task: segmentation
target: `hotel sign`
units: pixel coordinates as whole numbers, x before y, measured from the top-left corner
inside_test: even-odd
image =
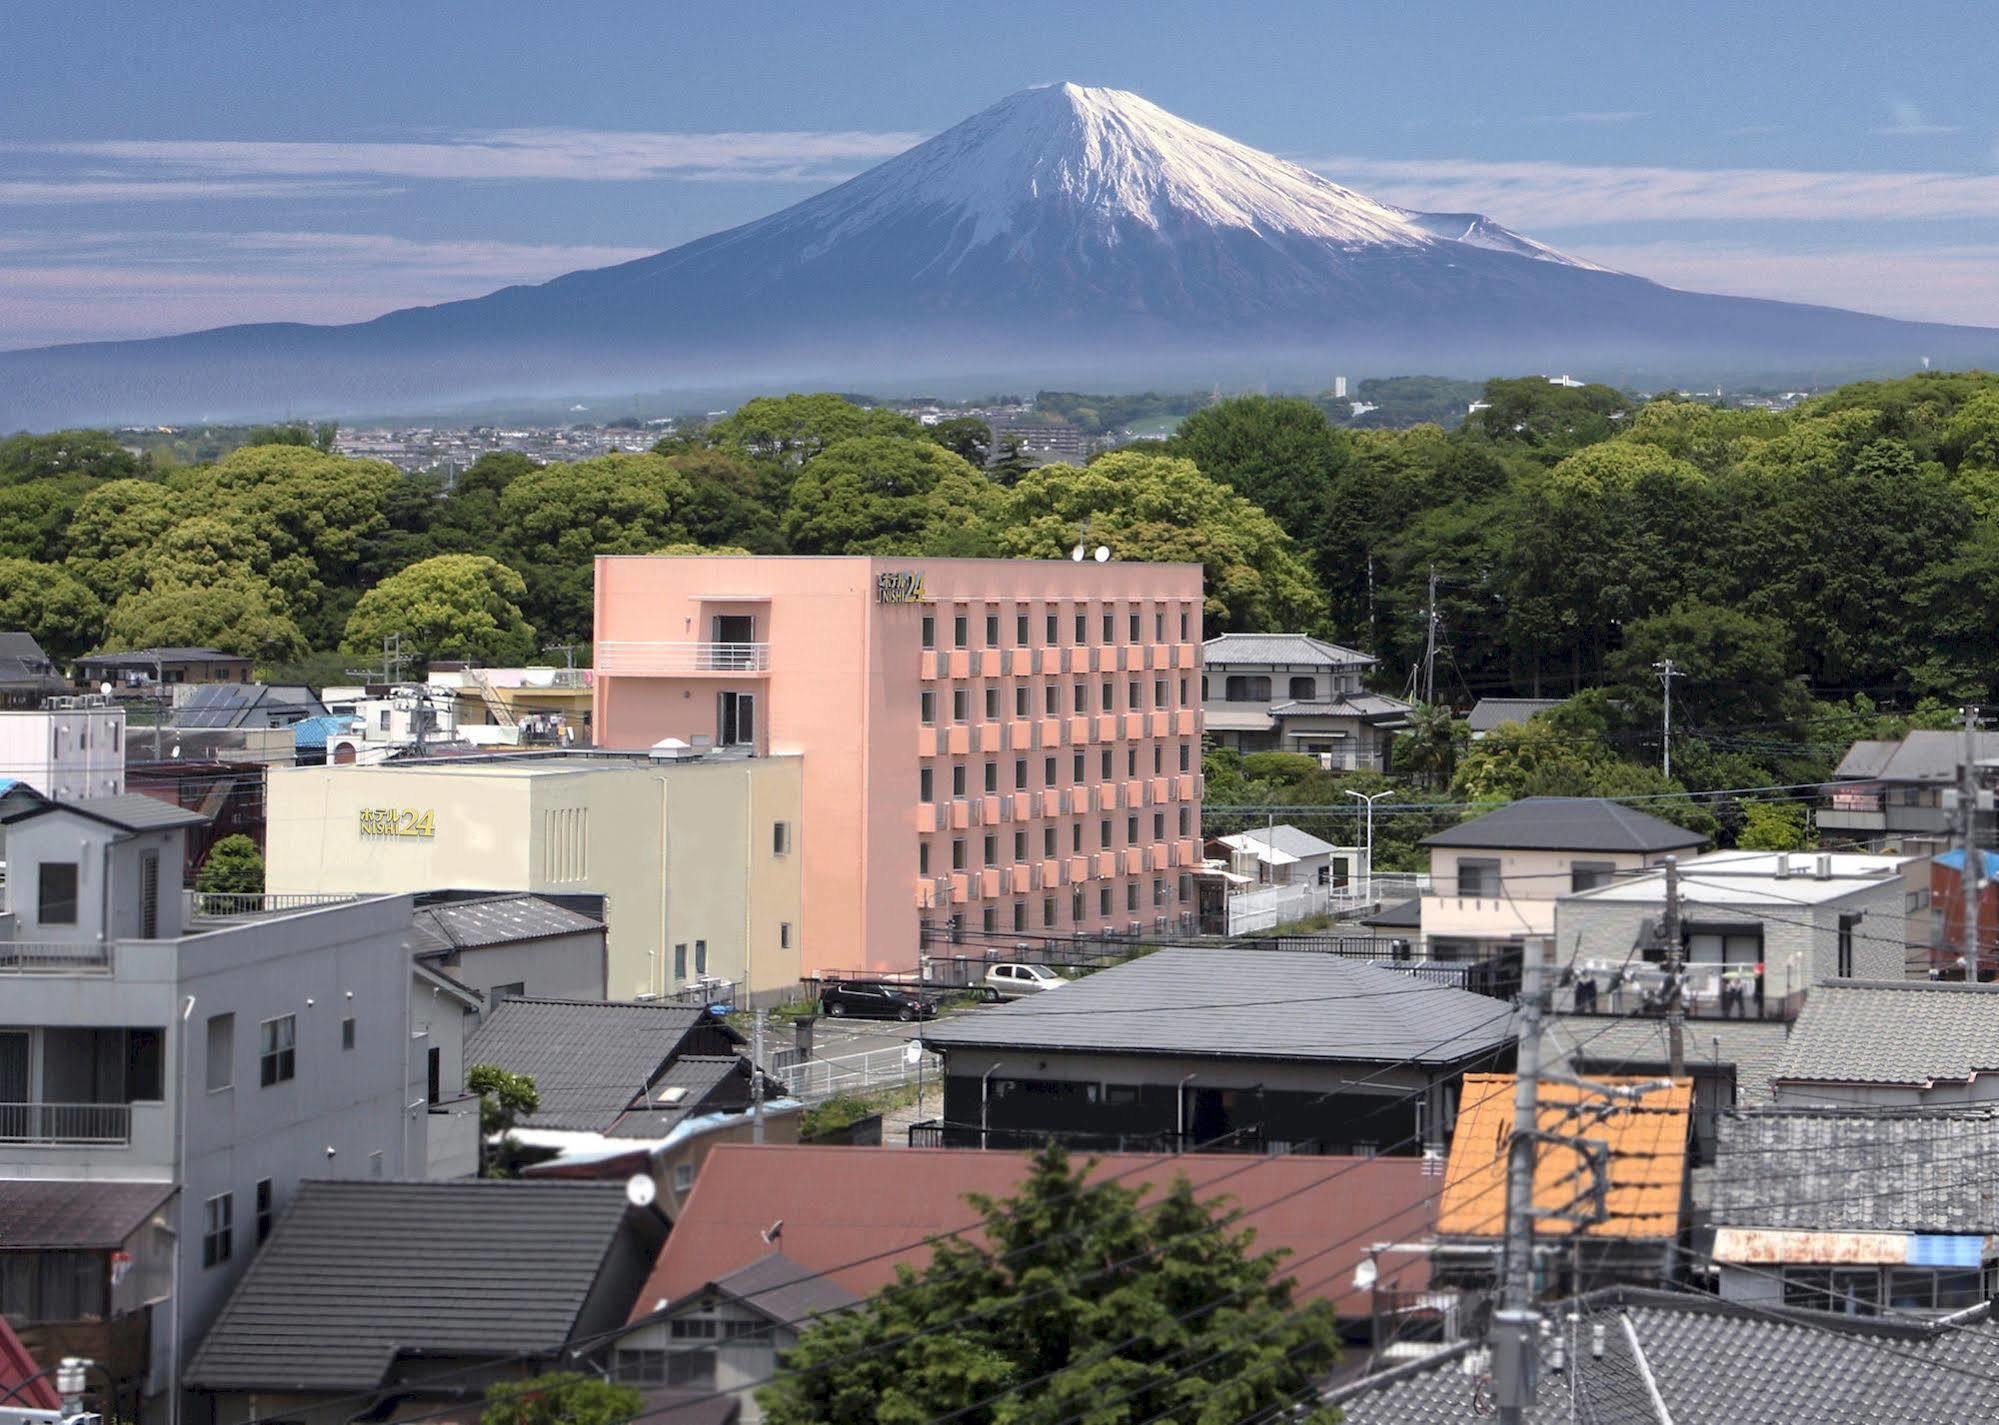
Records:
[[[902,604],[925,602],[924,577],[922,571],[902,571],[878,574],[875,584],[875,599],[878,604]]]
[[[364,837],[385,838],[434,838],[435,810],[418,810],[406,808],[361,808],[359,812],[359,834]]]

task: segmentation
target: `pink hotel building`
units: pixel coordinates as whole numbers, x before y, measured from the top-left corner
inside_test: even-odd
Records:
[[[1200,863],[1202,568],[1191,564],[846,557],[601,557],[596,561],[594,725],[600,745],[641,748],[670,737],[803,756],[803,824],[796,834],[804,889],[801,960],[806,969],[906,970],[918,963],[920,927],[963,929],[971,946],[995,937],[1147,932],[1179,924],[1196,909],[1190,874]]]

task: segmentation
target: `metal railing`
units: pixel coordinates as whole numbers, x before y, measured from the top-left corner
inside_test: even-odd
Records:
[[[46,1145],[125,1145],[131,1142],[132,1114],[128,1104],[0,1103],[0,1142]]]
[[[191,918],[239,918],[264,916],[358,901],[362,897],[353,893],[241,893],[186,890],[183,894],[184,913]]]
[[[759,672],[768,670],[769,643],[604,641],[595,645],[595,662],[599,672],[634,674],[666,674],[692,672]]]
[[[861,1093],[916,1083],[920,1074],[927,1080],[941,1082],[941,1059],[926,1051],[920,1052],[915,1063],[910,1062],[906,1046],[900,1045],[854,1055],[811,1059],[768,1070],[771,1077],[783,1085],[787,1096],[811,1103],[847,1093]]]
[[[0,974],[109,974],[114,967],[114,947],[112,943],[99,941],[61,942],[0,941]]]

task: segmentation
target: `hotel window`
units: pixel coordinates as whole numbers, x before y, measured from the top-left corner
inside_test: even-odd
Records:
[[[1179,746],[1179,767],[1181,772],[1186,772],[1190,770],[1190,747],[1188,743],[1182,742]]]
[[[1027,833],[1023,830],[1016,830],[1013,835],[1013,858],[1016,862],[1023,861],[1027,858]]]
[[[993,761],[984,762],[983,775],[984,791],[989,794],[996,793],[998,789],[998,770],[997,763]]]
[[[953,719],[957,722],[963,722],[967,720],[969,708],[969,694],[967,689],[953,689],[952,696]]]
[[[961,763],[954,763],[952,769],[952,793],[954,798],[961,798],[965,796],[967,791],[967,774],[965,764]]]
[[[1073,685],[1073,711],[1077,713],[1083,713],[1087,711],[1088,693],[1086,684],[1079,682]]]
[[[1184,610],[1179,613],[1179,638],[1184,641],[1189,637],[1189,614]]]
[[[1107,748],[1100,751],[1100,775],[1103,780],[1108,781],[1113,777],[1113,752]]]
[[[1108,886],[1100,887],[1099,902],[1099,915],[1108,918],[1113,912],[1112,889]]]
[[[1045,928],[1052,928],[1056,922],[1055,899],[1051,897],[1044,897],[1042,904],[1042,923]]]
[[[997,720],[1000,716],[1000,689],[996,686],[988,686],[985,690],[984,698],[985,718],[989,721]]]
[[[286,1015],[263,1021],[260,1025],[260,1086],[268,1087],[295,1078],[296,1016]]]
[[[1083,849],[1083,829],[1080,821],[1072,824],[1072,852],[1081,853]]]
[[[966,844],[964,838],[954,838],[952,845],[952,868],[956,871],[961,871],[965,869],[966,853]]]
[[[1164,879],[1155,877],[1153,881],[1153,906],[1162,907],[1166,904],[1167,890]]]
[[[1100,706],[1101,711],[1107,713],[1114,711],[1115,707],[1115,688],[1114,683],[1106,681],[1102,687],[1102,700]]]
[[[1088,629],[1087,614],[1079,612],[1075,615],[1075,642],[1080,645],[1088,642]]]
[[[1085,893],[1080,886],[1073,889],[1072,893],[1071,916],[1072,922],[1079,924],[1083,921],[1085,914]]]
[[[920,769],[919,776],[919,798],[921,802],[928,803],[933,801],[933,770],[927,766]]]
[[[1053,825],[1044,826],[1043,851],[1044,857],[1053,859],[1057,854],[1057,830]]]
[[[1026,646],[1029,641],[1029,616],[1025,613],[1016,613],[1016,623],[1015,640],[1016,646]]]
[[[1163,773],[1163,747],[1155,742],[1152,748],[1152,771],[1155,776]]]
[[[988,613],[985,617],[985,644],[989,647],[997,647],[999,643],[1000,623],[999,616],[994,613]]]
[[[1046,615],[1045,622],[1045,643],[1051,646],[1059,644],[1059,622],[1058,615],[1051,612]]]
[[[1177,834],[1183,837],[1188,835],[1190,830],[1190,809],[1183,804],[1178,810]]]
[[[1044,687],[1044,707],[1045,715],[1053,717],[1059,715],[1060,710],[1059,687],[1053,683]]]
[[[1135,610],[1129,614],[1129,642],[1138,643],[1141,638],[1141,614]]]
[[[921,618],[921,646],[925,649],[933,649],[935,645],[935,621],[934,616],[926,615]]]
[[[1152,838],[1155,842],[1163,840],[1165,836],[1164,816],[1162,812],[1154,812],[1153,817]]]
[[[1126,843],[1129,846],[1138,844],[1139,838],[1139,819],[1135,813],[1127,816]]]
[[[224,1193],[205,1200],[202,1251],[203,1267],[212,1267],[228,1261],[233,1253],[233,1194]]]
[[[1165,616],[1163,611],[1156,610],[1154,615],[1155,621],[1155,632],[1154,636],[1155,642],[1163,642],[1165,637]]]
[[[1055,786],[1057,779],[1057,759],[1051,756],[1044,759],[1044,767],[1043,786],[1051,788]]]
[[[788,854],[792,847],[790,827],[787,821],[777,821],[773,823],[772,855],[781,856]]]
[[[935,725],[935,692],[926,689],[920,695],[920,722],[925,725]]]
[[[987,905],[982,912],[982,931],[988,935],[996,933],[998,929],[996,908]]]
[[[1025,719],[1030,715],[1031,695],[1029,685],[1021,684],[1015,687],[1015,718]]]
[[[1135,747],[1127,748],[1127,778],[1135,778],[1138,774],[1137,751]]]
[[[1165,709],[1168,705],[1168,685],[1166,680],[1160,679],[1154,681],[1153,699],[1155,709]]]
[[[1107,610],[1102,616],[1102,641],[1107,644],[1115,642],[1115,614]]]
[[[1143,695],[1141,682],[1134,680],[1128,684],[1127,693],[1127,711],[1142,711],[1143,703]]]
[[[1028,927],[1027,911],[1026,902],[1016,901],[1013,905],[1013,929],[1017,932],[1025,931]]]
[[[1179,680],[1178,695],[1178,706],[1188,706],[1188,680],[1183,677]],[[1205,677],[1203,681],[1205,698]]]
[[[1024,758],[1015,758],[1014,778],[1016,790],[1025,790],[1028,785],[1028,761]]]
[[[954,648],[962,649],[968,646],[968,617],[961,614],[954,616],[953,625]]]
[[[1136,911],[1139,907],[1139,888],[1137,882],[1128,882],[1126,886],[1126,911]]]
[[[997,836],[992,833],[986,833],[982,839],[982,845],[983,865],[990,867],[998,864],[998,855]]]
[[[1112,821],[1108,818],[1102,818],[1100,822],[1100,848],[1109,849],[1112,845],[1113,838]]]
[[[1086,776],[1085,765],[1085,754],[1080,751],[1072,753],[1072,781],[1079,783],[1084,781]]]
[[[919,843],[919,875],[926,876],[930,874],[930,845],[927,841]]]

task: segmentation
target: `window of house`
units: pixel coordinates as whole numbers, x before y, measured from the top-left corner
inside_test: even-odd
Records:
[[[985,644],[989,647],[997,647],[1000,640],[1000,624],[999,615],[989,612],[985,617],[984,623],[985,629]]]
[[[962,649],[968,647],[968,620],[966,616],[961,614],[954,617],[953,628],[954,648]]]
[[[268,1087],[295,1078],[296,1016],[286,1015],[260,1022],[260,1086]]]
[[[967,792],[967,770],[965,764],[961,762],[952,764],[952,792],[954,798],[963,798]]]
[[[932,768],[926,766],[921,768],[919,772],[919,798],[921,802],[928,803],[934,800],[933,793],[934,789]]]
[[[1571,893],[1578,893],[1608,884],[1614,879],[1616,867],[1612,862],[1579,860],[1571,863]]]
[[[697,938],[694,942],[694,950],[695,972],[697,976],[705,975],[708,970],[708,948],[705,940]]]
[[[1288,679],[1288,695],[1291,699],[1308,701],[1313,699],[1316,691],[1314,677],[1308,676],[1293,676]]]
[[[773,822],[772,849],[773,855],[788,855],[792,848],[791,831],[788,821],[779,821]]]
[[[612,1369],[614,1378],[621,1384],[650,1385],[664,1384],[667,1370],[666,1362],[669,1353],[663,1350],[620,1347],[614,1352]]]
[[[1225,699],[1229,701],[1269,701],[1271,682],[1268,676],[1230,675],[1225,682]]]
[[[341,1025],[341,1050],[346,1051],[354,1050],[356,1043],[356,1019],[350,1016],[342,1018]]]
[[[233,1085],[233,1064],[234,1016],[232,1012],[208,1016],[207,1020],[205,1064],[206,1087],[209,1093],[229,1088]]]
[[[925,615],[921,619],[921,646],[925,649],[933,649],[935,645],[935,616]]]
[[[233,1250],[233,1194],[225,1193],[207,1199],[204,1204],[202,1253],[203,1267],[213,1267],[229,1260]]]
[[[1029,641],[1029,616],[1023,612],[1016,614],[1015,646],[1025,646]]]
[[[79,865],[73,862],[41,862],[37,868],[37,922],[43,925],[76,925],[78,917],[78,889]]]
[[[427,1052],[426,1060],[427,1082],[427,1104],[434,1106],[441,1102],[442,1092],[442,1050],[438,1047],[430,1047]]]
[[[673,1187],[676,1194],[684,1194],[691,1190],[695,1175],[694,1165],[690,1162],[683,1162],[675,1165],[673,1172]]]
[[[684,980],[687,976],[687,946],[685,942],[674,944],[674,975],[677,980]]]
[[[260,1246],[269,1236],[274,1222],[274,1204],[273,1179],[266,1178],[258,1181],[255,1186],[256,1226],[256,1241]]]
[[[1496,858],[1459,857],[1456,864],[1457,876],[1457,894],[1460,898],[1481,899],[1496,899],[1500,894],[1500,880],[1501,862]]]
[[[935,695],[933,691],[925,690],[920,695],[920,722],[925,725],[935,725]]]

